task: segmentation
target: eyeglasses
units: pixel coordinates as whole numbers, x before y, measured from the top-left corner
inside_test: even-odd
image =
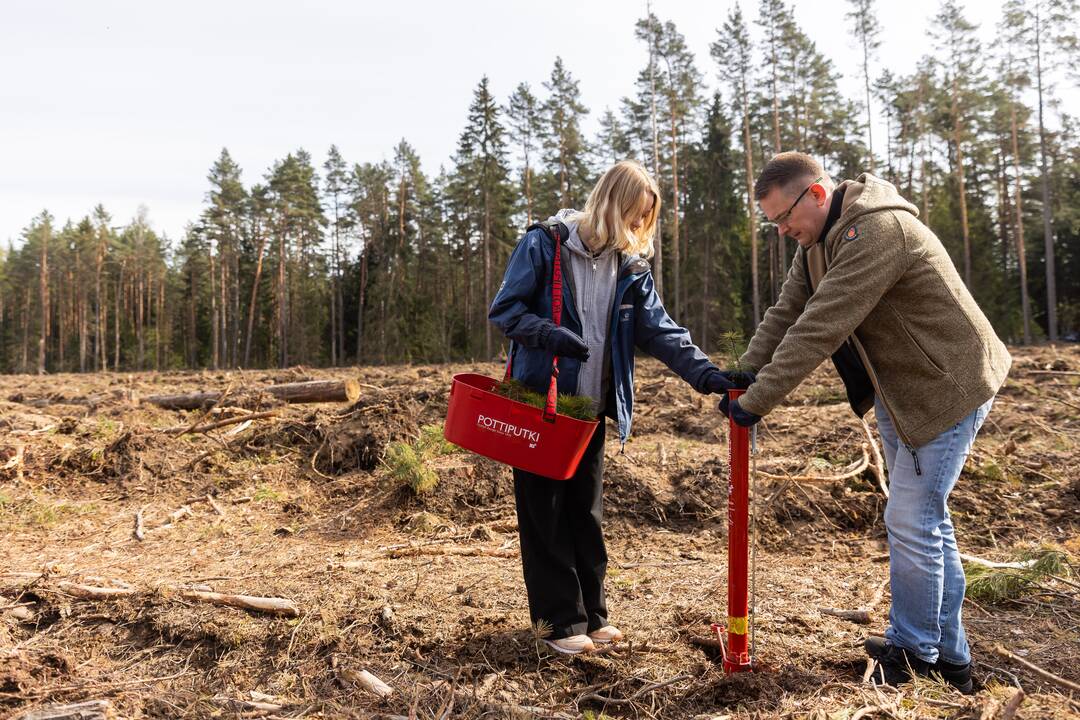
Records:
[[[823,176],[817,178],[809,185],[804,189],[786,211],[774,219],[766,221],[770,224],[778,226],[787,222],[791,214],[797,205],[810,189],[814,185],[819,183],[823,180]]]

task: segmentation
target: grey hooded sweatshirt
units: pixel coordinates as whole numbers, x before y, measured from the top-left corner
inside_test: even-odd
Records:
[[[580,365],[577,394],[593,398],[593,409],[598,413],[604,408],[610,383],[611,354],[608,334],[620,263],[619,251],[609,248],[596,255],[588,250],[578,234],[578,222],[573,219],[579,212],[572,209],[562,209],[551,220],[563,221],[570,233],[564,245],[568,251],[570,281],[576,308],[582,323],[582,336],[589,349],[590,359]]]

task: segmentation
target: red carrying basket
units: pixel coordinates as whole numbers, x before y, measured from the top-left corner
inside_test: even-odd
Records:
[[[555,480],[567,480],[573,476],[599,421],[584,421],[556,414],[558,362],[557,355],[552,362],[552,371],[544,410],[498,395],[494,390],[499,381],[486,376],[470,373],[454,375],[446,421],[444,425],[444,437],[456,445],[519,469]],[[561,324],[562,289],[559,229],[557,225],[553,230],[554,252],[552,279],[552,319],[555,325]],[[509,361],[506,372],[507,380],[512,375]]]
[[[567,480],[573,476],[597,425],[598,421],[584,421],[560,415],[552,422],[545,421],[543,410],[498,394],[493,391],[498,381],[488,376],[467,373],[455,375],[451,388],[448,412],[443,433],[447,440],[466,449],[523,470],[555,480]]]

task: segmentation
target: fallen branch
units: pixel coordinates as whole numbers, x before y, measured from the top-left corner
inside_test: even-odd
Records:
[[[37,710],[33,710],[19,716],[18,720],[110,720],[117,717],[114,712],[110,701],[104,700],[95,700],[75,704],[57,705],[51,705]]]
[[[594,700],[609,705],[620,705],[632,703],[636,699],[643,695],[671,685],[691,677],[687,674],[679,674],[669,680],[657,683],[651,683],[644,686],[627,698],[613,698],[593,692],[583,696],[577,701]]]
[[[231,425],[266,418],[277,416],[277,411],[270,410],[262,412],[240,415],[214,422],[196,426],[184,430],[179,434],[196,433],[203,433],[223,427]]]
[[[1080,376],[1080,372],[1074,371],[1037,370],[1026,370],[1023,374],[1029,375],[1074,376]]]
[[[62,581],[58,583],[58,588],[63,592],[70,595],[84,599],[97,600],[110,600],[122,597],[129,597],[136,594],[137,590],[129,588],[101,587],[79,584],[66,581]]]
[[[365,670],[355,670],[348,668],[341,668],[339,671],[339,677],[350,684],[359,686],[370,693],[378,697],[383,698],[390,696],[394,692],[393,688],[371,673]]]
[[[180,594],[184,599],[222,606],[226,606],[290,617],[298,617],[300,613],[298,608],[292,600],[281,598],[227,594],[189,589],[181,589]]]
[[[978,565],[993,569],[1027,569],[1033,566],[1036,561],[1035,559],[1019,562],[997,562],[988,560],[964,553],[958,553],[961,560]]]
[[[136,540],[143,541],[145,538],[145,532],[143,514],[143,510],[141,507],[136,514],[133,535]]]
[[[855,623],[867,625],[871,623],[871,615],[869,609],[861,609],[849,610],[826,607],[817,607],[819,613],[836,617]]]
[[[484,548],[448,546],[417,546],[392,550],[386,553],[385,557],[392,558],[400,558],[414,556],[438,556],[442,555],[465,556],[481,556],[505,558],[514,558],[519,556],[519,550],[507,548]]]
[[[841,481],[861,474],[870,465],[870,457],[866,443],[862,443],[862,459],[843,469],[838,475],[830,476],[774,474],[760,470],[756,471],[760,476],[774,480],[785,480],[790,482],[809,483],[824,483]]]
[[[194,513],[188,505],[182,505],[181,507],[174,511],[167,517],[166,521],[157,527],[158,530],[172,527],[184,519],[188,517],[194,516]]]
[[[878,445],[868,424],[864,418],[859,418],[870,445],[873,452],[874,461],[871,467],[878,481],[878,485],[886,499],[890,496],[887,484],[887,469]]]
[[[995,644],[993,649],[995,653],[1024,667],[1043,679],[1065,689],[1075,692],[1080,692],[1080,684],[1072,682],[1050,672],[1011,652],[1000,644]]]
[[[220,505],[219,505],[211,494],[207,494],[205,498],[207,502],[218,515],[224,517],[226,514]]]
[[[222,394],[214,401],[213,405],[206,409],[199,417],[194,420],[186,427],[173,428],[168,431],[170,434],[181,435],[190,431],[205,420],[210,414],[214,412],[228,396],[232,388],[231,381]]]
[[[241,700],[218,695],[214,697],[214,701],[225,705],[231,709],[240,711],[249,710],[268,712],[275,712],[283,709],[284,706],[278,703],[269,702],[261,700]]]

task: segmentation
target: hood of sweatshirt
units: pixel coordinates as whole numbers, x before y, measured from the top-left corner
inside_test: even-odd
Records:
[[[917,207],[900,196],[894,185],[868,173],[864,173],[854,180],[846,180],[837,187],[843,189],[842,212],[829,233],[837,232],[849,226],[859,218],[867,214],[884,210],[896,210],[908,212],[917,217],[919,213]]]

